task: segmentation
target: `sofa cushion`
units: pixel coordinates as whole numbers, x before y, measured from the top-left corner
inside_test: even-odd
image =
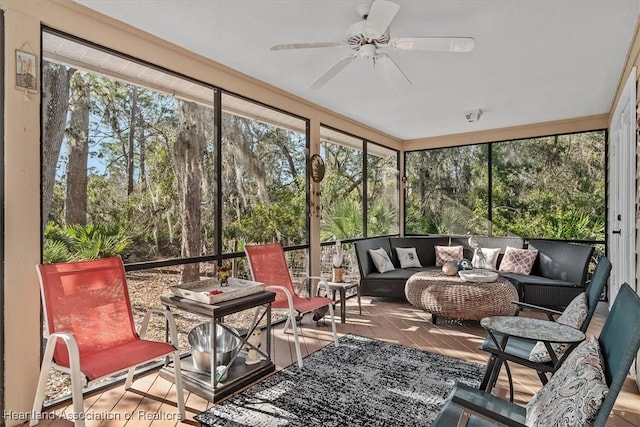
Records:
[[[383,273],[394,270],[395,268],[389,257],[389,256],[385,249],[381,247],[377,249],[369,249],[369,253],[374,264],[379,273]]]
[[[392,271],[390,271],[383,273],[374,272],[367,276],[367,279],[385,279],[389,280],[402,279],[407,279],[417,272],[422,270],[420,269],[395,269]]]
[[[608,388],[603,370],[602,356],[597,339],[590,337],[576,348],[551,378],[547,384],[534,395],[526,408],[526,426],[581,426],[592,425],[595,418],[608,392]]]
[[[438,267],[442,267],[446,261],[452,261],[456,262],[463,259],[463,246],[435,246],[436,264],[434,264]]]
[[[422,267],[419,260],[417,255],[416,248],[405,248],[395,247],[396,254],[400,264],[400,267],[403,268],[418,267],[416,268]]]
[[[504,277],[511,281],[512,283],[520,285],[533,285],[555,287],[568,287],[575,288],[577,284],[564,280],[552,279],[540,276],[520,274],[507,272],[499,271],[500,276]]]
[[[588,310],[588,305],[586,295],[583,291],[572,300],[566,308],[561,316],[556,319],[556,323],[560,323],[580,330],[587,316]],[[529,360],[540,363],[550,362],[551,358],[543,342],[538,342],[531,351],[529,356]],[[558,359],[562,356],[570,344],[552,343],[550,344]]]
[[[538,254],[537,250],[520,249],[511,247],[507,247],[503,258],[499,267],[499,271],[508,272],[527,275],[531,273],[534,263]]]
[[[577,286],[584,287],[586,280],[588,265],[594,249],[593,246],[589,246],[558,241],[540,240],[533,239],[529,241],[528,248],[538,250],[539,254],[531,273],[539,276],[572,282]]]
[[[379,237],[375,238],[372,238],[360,240],[354,242],[360,275],[362,278],[373,272],[378,272],[368,251],[370,249],[384,248],[387,253],[391,253],[390,241],[389,237]]]

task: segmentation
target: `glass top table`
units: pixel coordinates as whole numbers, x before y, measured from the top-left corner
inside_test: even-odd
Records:
[[[563,324],[547,320],[527,317],[515,316],[492,316],[481,319],[481,326],[490,331],[498,332],[506,335],[511,336],[538,341],[558,343],[573,343],[580,342],[585,339],[585,334],[579,330]]]

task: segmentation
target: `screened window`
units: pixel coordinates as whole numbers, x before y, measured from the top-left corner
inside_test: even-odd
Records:
[[[322,207],[321,220],[321,238],[323,242],[363,237],[363,181],[364,177],[363,166],[363,141],[340,132],[322,126],[320,154],[324,160],[326,167],[325,177],[321,185],[321,203]]]
[[[130,262],[162,258],[193,257],[216,252],[216,222],[214,89],[188,80],[179,78],[45,31],[43,35],[43,193],[44,262],[92,258],[120,254]],[[200,273],[198,263],[185,267],[183,279],[197,279]]]
[[[367,237],[382,235],[395,234],[399,233],[399,213],[398,156],[396,151],[375,144],[367,143]]]
[[[306,199],[306,121],[228,94],[222,94],[222,183],[223,253],[242,251],[244,243],[261,243],[279,241],[285,246],[307,244]]]
[[[492,211],[495,228],[494,234],[512,234],[524,236],[562,239],[605,240],[605,131],[597,131],[540,138],[501,142],[493,144],[492,171],[493,182],[492,191]]]
[[[405,157],[407,182],[406,190],[406,234],[439,233],[505,235],[516,235],[525,237],[574,240],[605,241],[605,131],[588,132],[457,147],[408,152]]]
[[[410,234],[483,234],[488,233],[487,214],[487,191],[488,187],[487,152],[487,145],[468,146],[409,152],[405,156],[406,186],[406,224],[405,233]]]

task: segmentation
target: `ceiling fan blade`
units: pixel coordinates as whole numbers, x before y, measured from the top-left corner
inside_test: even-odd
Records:
[[[375,38],[385,34],[391,22],[397,13],[400,7],[398,4],[385,0],[374,0],[371,5],[365,24],[365,32],[366,34]]]
[[[374,58],[374,64],[375,68],[379,69],[381,73],[395,90],[401,90],[411,86],[411,82],[394,61],[387,54],[381,53]]]
[[[314,82],[308,87],[311,89],[319,89],[330,80],[356,58],[352,55],[341,59],[327,70]]]
[[[312,42],[310,43],[301,43],[281,44],[273,46],[269,49],[274,51],[281,50],[299,49],[316,48],[335,47],[339,47],[345,44],[341,42]]]
[[[467,37],[416,37],[412,38],[400,38],[392,39],[389,43],[389,47],[401,50],[421,50],[438,51],[461,52],[471,52],[475,46],[475,42],[473,38]]]

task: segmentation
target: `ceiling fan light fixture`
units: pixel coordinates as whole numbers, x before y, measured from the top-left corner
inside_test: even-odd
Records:
[[[370,59],[374,59],[376,56],[376,46],[372,44],[364,44],[358,51],[358,55],[363,58]]]

